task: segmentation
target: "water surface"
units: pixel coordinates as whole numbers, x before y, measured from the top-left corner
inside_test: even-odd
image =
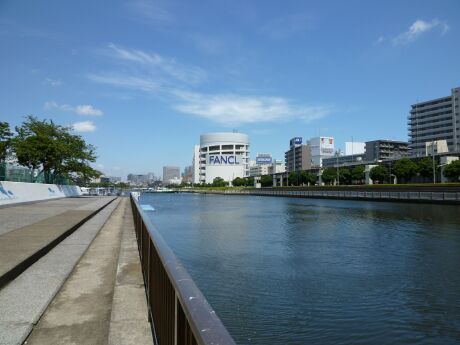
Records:
[[[460,344],[460,206],[408,204],[336,200],[184,194],[144,194],[141,203],[154,205],[156,211],[147,213],[155,225],[191,275],[238,344]]]

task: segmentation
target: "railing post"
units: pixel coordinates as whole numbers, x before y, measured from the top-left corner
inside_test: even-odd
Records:
[[[178,338],[178,324],[177,320],[178,314],[178,308],[177,310],[178,304],[178,299],[176,291],[174,294],[175,305],[174,310],[175,315],[174,316],[174,345],[179,345],[177,344]]]

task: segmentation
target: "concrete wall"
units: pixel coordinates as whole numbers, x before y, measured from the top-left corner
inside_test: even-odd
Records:
[[[7,205],[26,202],[29,202],[59,198],[76,196],[80,196],[81,192],[80,187],[76,186],[60,185],[51,184],[29,183],[18,182],[0,181],[0,205]]]

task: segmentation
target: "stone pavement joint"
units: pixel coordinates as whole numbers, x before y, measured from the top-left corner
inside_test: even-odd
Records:
[[[0,288],[1,288],[20,274],[26,269],[73,232],[77,229],[101,209],[115,199],[113,198],[102,198],[73,210],[68,210],[62,213],[25,226],[0,235]],[[27,211],[27,206],[20,206],[23,210]]]
[[[123,258],[140,259],[132,255],[124,255],[124,248],[133,248],[132,243],[125,244],[125,239],[132,242],[132,237],[125,236],[126,229],[132,230],[133,222],[128,198],[123,198],[119,205],[102,228],[84,255],[47,309],[27,340],[27,344],[31,345],[44,344],[143,344],[152,344],[150,328],[147,318],[145,295],[142,276],[139,277],[140,270],[132,265],[128,273],[118,279],[120,272]],[[125,226],[131,224],[131,229]]]
[[[97,234],[119,203],[119,199],[108,205],[73,233],[1,290],[0,291],[0,344],[22,344],[47,307]]]

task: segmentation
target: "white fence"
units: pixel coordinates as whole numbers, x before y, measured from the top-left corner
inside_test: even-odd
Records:
[[[32,183],[0,181],[0,205],[7,205],[26,202],[30,202],[44,200],[67,197],[80,196],[81,192],[80,187],[71,185],[62,185],[50,184]]]

